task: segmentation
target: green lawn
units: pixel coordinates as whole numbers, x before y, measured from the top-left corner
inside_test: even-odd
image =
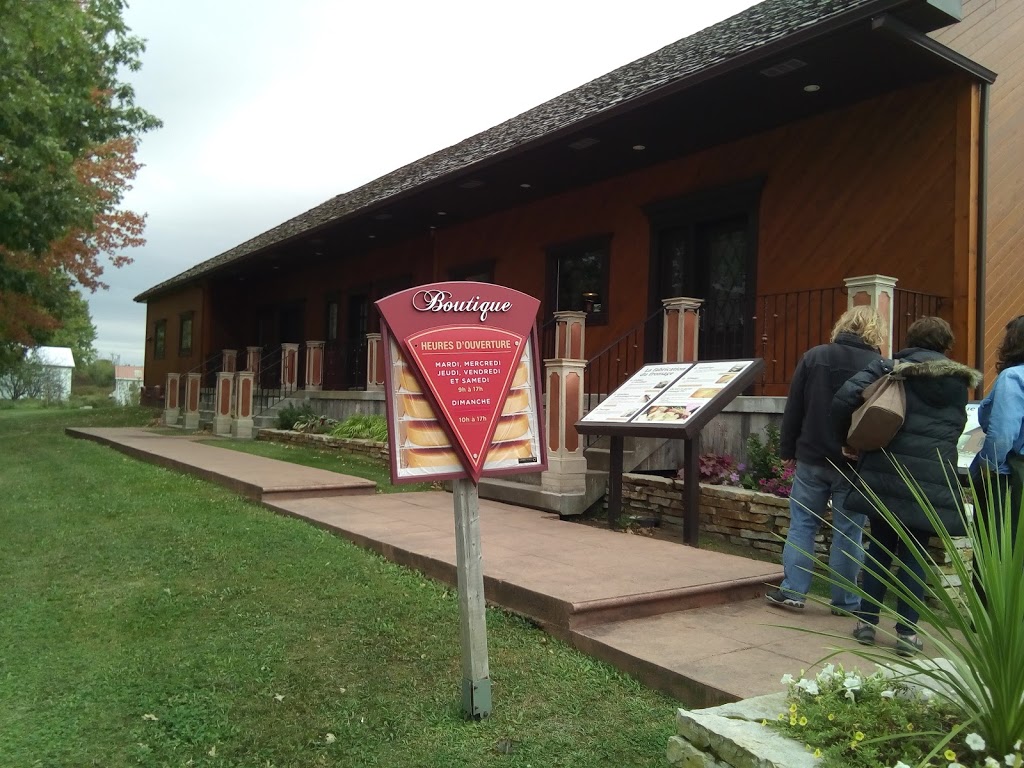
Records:
[[[552,639],[520,619],[494,609],[487,612],[495,714],[481,723],[461,718],[457,596],[451,590],[294,519],[279,517],[218,487],[145,464],[94,443],[69,439],[60,432],[64,425],[146,424],[151,415],[140,411],[0,411],[0,500],[0,764],[7,766],[510,766],[662,766],[676,704]]]
[[[257,441],[242,441],[222,439],[202,440],[206,444],[331,471],[372,480],[378,483],[378,491],[383,493],[438,490],[440,486],[428,482],[396,485],[391,484],[390,471],[386,465],[369,457],[341,450],[325,449],[306,445]]]

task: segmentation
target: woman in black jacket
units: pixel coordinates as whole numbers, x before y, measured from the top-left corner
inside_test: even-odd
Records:
[[[913,323],[907,331],[906,348],[895,355],[894,361],[878,361],[853,377],[838,391],[832,405],[833,425],[838,436],[845,441],[854,411],[863,403],[862,391],[876,379],[894,369],[903,377],[906,396],[906,410],[903,426],[884,451],[870,451],[861,456],[856,470],[861,482],[877,495],[881,503],[907,527],[915,547],[921,552],[933,531],[913,492],[898,471],[897,464],[914,479],[952,535],[963,534],[956,477],[957,443],[964,428],[969,391],[981,381],[981,374],[944,356],[952,347],[954,339],[950,326],[939,317],[924,317]],[[922,598],[926,579],[922,565],[865,494],[855,489],[848,497],[847,508],[871,517],[870,569],[865,567],[862,589],[872,600],[862,602],[853,636],[863,644],[873,644],[886,584],[874,574],[889,570],[893,553],[898,561],[901,584],[918,599]],[[912,657],[924,647],[914,630],[919,614],[902,599],[897,602],[896,653]]]

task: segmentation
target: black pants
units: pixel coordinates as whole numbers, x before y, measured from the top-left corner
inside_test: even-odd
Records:
[[[996,504],[994,509],[989,508],[988,489],[984,480],[974,482],[977,495],[975,514],[996,531],[996,541],[1000,541],[1002,536],[1003,508],[1006,498],[1010,500],[1011,541],[1015,542],[1021,515],[1022,498],[1024,495],[1024,466],[1018,457],[1011,464],[1011,475],[991,474],[992,501]],[[973,583],[983,605],[987,605],[985,593],[976,570],[973,576]]]
[[[876,626],[879,622],[880,605],[887,591],[887,582],[870,571],[876,571],[884,575],[889,570],[895,556],[899,569],[897,578],[910,594],[919,600],[923,599],[925,588],[925,571],[913,552],[924,553],[927,535],[910,529],[909,546],[887,520],[874,516],[871,520],[871,540],[868,547],[863,574],[862,589],[873,601],[863,600],[861,607],[854,615],[863,622]],[[913,633],[915,625],[919,618],[918,612],[900,596],[897,601],[897,632],[904,635]]]

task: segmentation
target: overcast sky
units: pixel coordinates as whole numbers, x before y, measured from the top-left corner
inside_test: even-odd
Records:
[[[143,137],[138,159],[145,164],[125,202],[128,208],[148,214],[145,246],[133,251],[134,264],[105,274],[111,290],[87,296],[98,333],[96,348],[101,356],[118,355],[123,363],[143,363],[145,306],[133,302],[133,296],[330,198],[489,127],[754,4],[751,0],[525,0],[513,4],[459,0],[132,0],[125,16],[132,31],[148,41],[141,72],[131,74],[139,104],[163,120],[164,128]]]

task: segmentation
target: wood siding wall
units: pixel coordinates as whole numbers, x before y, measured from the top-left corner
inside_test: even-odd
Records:
[[[1024,312],[1024,219],[1022,215],[1024,200],[1024,44],[1024,3],[1019,0],[963,0],[964,17],[961,22],[933,35],[937,40],[996,72],[998,77],[990,92],[988,128],[987,203],[987,265],[984,353],[986,390],[994,380],[997,351],[1006,322]]]
[[[970,163],[958,162],[963,130],[970,128],[971,83],[964,77],[951,77],[899,92],[643,170],[438,230],[432,235],[358,254],[333,254],[317,264],[247,274],[245,281],[223,280],[211,285],[209,303],[217,319],[208,324],[207,349],[255,344],[255,313],[260,305],[305,300],[305,340],[324,338],[324,310],[328,295],[341,298],[340,316],[346,318],[345,295],[365,289],[378,298],[387,286],[404,279],[414,283],[446,278],[452,268],[493,259],[496,282],[545,298],[546,250],[550,245],[602,233],[612,233],[608,324],[587,327],[587,356],[591,356],[646,317],[651,231],[643,206],[757,178],[764,180],[759,215],[757,294],[762,296],[841,286],[844,277],[882,272],[900,279],[897,287],[947,297],[966,296],[945,309],[959,339],[967,337],[972,298],[954,285],[954,274],[963,274],[968,255],[958,243],[957,212],[965,203],[957,196],[958,179],[970,171]],[[787,372],[793,366],[789,354],[779,359],[776,348],[792,329],[775,328],[758,352]],[[841,296],[823,324],[828,328],[845,302]],[[150,314],[163,310],[165,299],[150,304]],[[969,361],[966,348],[958,344],[957,355]]]
[[[167,372],[184,373],[198,366],[204,358],[203,342],[207,316],[204,310],[204,298],[205,292],[201,286],[190,286],[178,292],[161,297],[148,303],[145,333],[145,353],[144,382],[147,389],[156,385],[165,386]],[[184,358],[179,355],[180,314],[193,311],[192,354]],[[160,320],[166,320],[165,355],[161,360],[154,357],[154,326]]]

